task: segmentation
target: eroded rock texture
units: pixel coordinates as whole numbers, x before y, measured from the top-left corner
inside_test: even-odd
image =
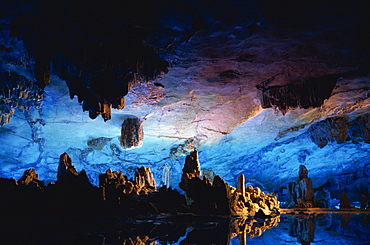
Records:
[[[267,193],[261,192],[260,188],[254,188],[249,185],[246,190],[245,185],[244,175],[239,176],[238,183],[236,188],[229,185],[218,175],[214,177],[212,183],[208,177],[200,178],[200,165],[198,159],[198,155],[197,151],[193,151],[186,159],[185,165],[183,169],[182,179],[179,185],[186,193],[187,197],[191,199],[192,204],[191,206],[197,212],[204,213],[243,215],[264,217],[268,215],[273,216],[279,214],[279,203],[276,197]]]
[[[184,168],[183,166],[181,181],[179,184],[179,186],[182,190],[187,191],[188,189],[188,180],[194,178],[199,178],[200,176],[200,164],[198,158],[198,153],[196,150],[192,152],[186,157]]]
[[[140,167],[135,173],[135,180],[129,180],[122,172],[107,170],[105,174],[99,175],[99,187],[101,188],[103,200],[112,200],[119,201],[122,195],[136,194],[137,195],[145,195],[152,192],[156,190],[155,182],[152,174],[150,168]]]
[[[316,222],[314,218],[306,219],[301,219],[297,217],[292,216],[288,218],[289,224],[289,235],[292,236],[297,237],[298,242],[300,242],[303,244],[310,244],[310,242],[314,242],[314,239],[316,227]]]
[[[149,168],[144,167],[140,167],[135,173],[135,181],[138,186],[143,190],[149,190],[154,191],[156,188],[156,184],[152,173]]]
[[[311,140],[321,148],[325,146],[330,142],[342,143],[346,141],[351,141],[356,144],[363,142],[370,143],[370,114],[366,113],[354,119],[350,119],[349,117],[331,117],[312,125],[308,131]]]
[[[185,197],[177,191],[169,187],[163,187],[156,191],[156,185],[152,174],[150,168],[140,167],[135,173],[134,180],[127,178],[122,172],[107,170],[106,173],[99,176],[99,187],[93,186],[90,182],[84,170],[78,173],[72,164],[72,160],[67,153],[63,153],[60,157],[60,163],[58,167],[58,174],[56,182],[51,182],[45,186],[43,182],[39,181],[35,169],[30,169],[25,171],[23,176],[19,180],[0,178],[0,201],[2,204],[2,209],[0,209],[0,215],[9,216],[40,217],[109,217],[113,216],[128,217],[136,217],[150,214],[188,212],[190,210],[186,206]]]
[[[32,8],[37,9],[37,14],[32,11],[16,12],[15,16],[12,16],[11,35],[16,36],[25,41],[28,50],[35,60],[36,64],[34,72],[39,87],[44,88],[50,82],[50,74],[56,74],[67,81],[71,97],[78,96],[79,101],[83,102],[83,109],[89,111],[90,118],[95,118],[101,114],[105,121],[111,119],[111,108],[124,108],[124,97],[134,83],[140,80],[153,79],[162,72],[167,72],[169,63],[158,56],[157,51],[149,45],[149,35],[153,35],[158,27],[156,21],[157,16],[150,11],[140,11],[143,5],[150,4],[152,9],[157,9],[157,5],[148,3],[134,4],[113,3],[107,4],[93,3],[88,5],[83,1],[68,1],[62,4],[41,1],[34,2]]]
[[[10,122],[12,116],[16,109],[22,111],[29,110],[31,106],[33,106],[39,109],[42,98],[42,90],[31,81],[25,77],[14,72],[9,72],[7,73],[0,73],[0,126]]]
[[[312,179],[308,177],[308,172],[307,168],[303,165],[300,165],[299,170],[299,178],[298,176],[294,182],[292,182],[288,183],[289,207],[298,207],[302,208],[313,207],[314,201],[314,190],[312,186]]]
[[[60,157],[58,168],[58,173],[57,175],[58,179],[63,178],[70,176],[78,176],[78,173],[75,168],[72,164],[72,160],[71,159],[67,153],[63,153]]]
[[[25,171],[23,176],[18,180],[18,184],[21,185],[33,185],[37,187],[41,188],[44,186],[44,182],[39,180],[37,175],[35,169],[30,169]]]
[[[122,124],[120,142],[122,148],[125,149],[129,149],[139,147],[143,144],[144,134],[142,122],[139,118],[126,118]]]
[[[351,205],[350,201],[347,196],[345,192],[342,192],[339,199],[340,199],[340,209],[347,209],[351,207]]]
[[[230,221],[230,239],[236,236],[238,237],[239,243],[241,245],[246,245],[247,243],[247,237],[252,238],[256,236],[261,236],[263,232],[267,230],[278,226],[278,224],[280,221],[280,216],[276,216],[278,217],[272,217],[268,219],[263,222],[258,222],[255,220],[250,221],[245,218],[237,219]]]
[[[320,106],[323,104],[324,100],[329,98],[335,86],[336,82],[341,75],[335,74],[332,74],[319,77],[312,77],[305,80],[299,81],[294,81],[286,85],[278,86],[264,87],[264,85],[259,85],[258,88],[262,90],[262,107],[265,108],[271,108],[271,107],[279,109],[284,114],[291,109],[299,108],[303,108],[307,109],[311,107],[315,108]]]

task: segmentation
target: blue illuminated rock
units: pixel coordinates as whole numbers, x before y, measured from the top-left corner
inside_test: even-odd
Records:
[[[307,168],[303,165],[300,165],[299,170],[299,178],[298,176],[294,182],[292,182],[288,183],[288,188],[289,202],[288,207],[310,208],[314,206],[314,190],[312,184],[312,179],[308,177],[308,172]]]

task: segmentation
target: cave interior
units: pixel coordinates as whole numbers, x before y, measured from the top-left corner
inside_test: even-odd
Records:
[[[96,205],[104,208],[118,206],[131,210],[132,206],[122,206],[123,200],[132,201],[139,213],[152,208],[139,203],[141,199],[122,198],[122,193],[147,194],[161,190],[153,203],[157,203],[157,197],[170,198],[181,207],[183,193],[198,205],[197,210],[205,213],[210,204],[196,201],[206,197],[213,200],[214,187],[229,190],[243,200],[258,191],[266,200],[275,195],[281,208],[370,208],[370,18],[370,4],[365,1],[331,0],[324,1],[260,0],[189,0],[85,1],[7,0],[0,3],[0,190],[4,193],[14,191],[24,203],[34,199],[56,198],[66,188],[77,189],[67,199],[71,202],[81,194],[74,185],[80,185],[90,189],[83,196],[99,196],[97,188],[103,189],[103,199],[109,203],[111,195],[116,195],[114,203]],[[40,188],[44,194],[16,190],[13,185],[30,185]],[[216,195],[210,209],[222,209],[222,203]],[[240,227],[232,223],[233,234],[242,242]],[[112,194],[109,184],[112,179],[120,193]],[[61,207],[71,203],[54,201],[47,204]],[[370,241],[369,228],[362,233],[365,241]],[[25,208],[21,216],[34,212],[33,208]],[[264,215],[276,212],[262,208]],[[165,212],[171,209],[158,201]],[[263,225],[274,227],[275,220]],[[314,241],[308,234],[304,242]],[[71,178],[71,183],[64,184],[66,177]],[[306,219],[304,226],[309,227],[311,221]],[[97,212],[90,207],[85,213]],[[70,211],[57,213],[68,216]],[[188,181],[189,176],[200,181]],[[16,200],[8,202],[10,209]],[[136,243],[149,241],[143,238]],[[122,211],[121,216],[131,216]],[[300,232],[293,229],[295,236]]]

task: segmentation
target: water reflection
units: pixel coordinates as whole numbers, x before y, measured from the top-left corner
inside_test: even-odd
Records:
[[[369,227],[370,214],[336,213],[328,213],[324,214],[304,215],[285,215],[285,220],[289,225],[289,236],[294,237],[297,242],[301,244],[311,244],[312,241],[315,244],[326,244],[330,243],[349,244],[370,244],[370,225]],[[284,221],[279,224],[279,228],[283,227]],[[293,239],[286,240],[293,243],[294,239]]]
[[[265,244],[370,244],[370,214],[327,213],[329,214],[301,215],[283,215],[265,220],[261,219],[244,219],[238,218],[232,219],[223,217],[177,216],[164,216],[156,219],[128,221],[85,220],[2,220],[0,232],[0,244],[130,244],[134,245],[141,244],[199,244],[203,245],[214,244],[226,245]]]

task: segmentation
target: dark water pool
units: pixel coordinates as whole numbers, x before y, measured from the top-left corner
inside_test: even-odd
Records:
[[[199,244],[203,245],[212,244],[331,244],[370,244],[370,214],[328,213],[313,215],[282,215],[274,219],[266,220],[259,219],[255,220],[235,219],[216,217],[182,216],[168,216],[154,219],[125,221],[121,220],[67,219],[47,219],[42,220],[28,219],[1,219],[0,236],[0,244],[136,244]]]

